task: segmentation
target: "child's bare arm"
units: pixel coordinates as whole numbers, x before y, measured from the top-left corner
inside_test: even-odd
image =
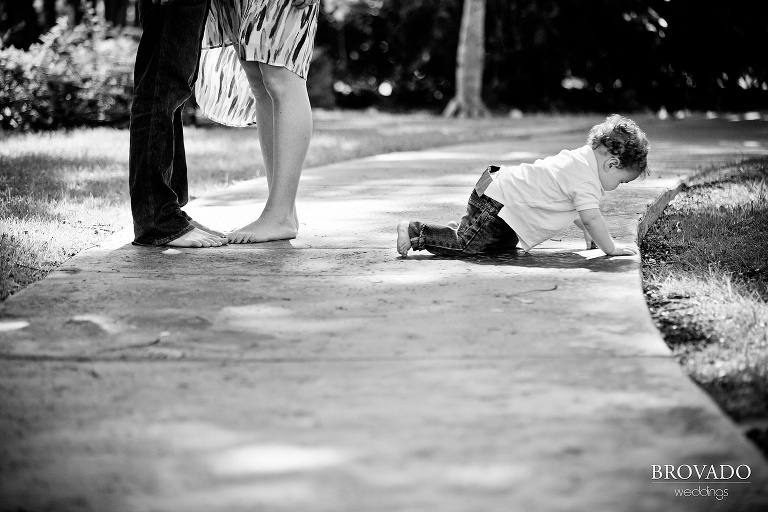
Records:
[[[592,238],[596,245],[607,254],[616,256],[621,255],[633,255],[637,253],[634,248],[620,245],[615,243],[610,234],[606,222],[599,209],[595,208],[586,210],[579,211],[579,217],[586,231]]]
[[[593,239],[586,229],[583,223],[579,217],[573,223],[582,230],[586,243],[586,247],[589,251],[589,249],[596,249],[597,247]]]

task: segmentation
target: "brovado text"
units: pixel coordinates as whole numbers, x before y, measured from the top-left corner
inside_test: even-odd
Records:
[[[698,480],[721,481],[728,481],[735,478],[742,481],[748,480],[751,475],[751,468],[745,464],[739,465],[735,467],[731,465],[692,465],[684,464],[676,466],[668,464],[666,465],[652,465],[652,480],[680,480],[685,481],[695,477]]]

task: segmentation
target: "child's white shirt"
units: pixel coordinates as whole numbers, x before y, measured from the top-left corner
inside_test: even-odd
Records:
[[[599,179],[597,160],[591,147],[587,145],[574,150],[564,150],[557,155],[514,166],[503,166],[493,176],[494,180],[485,191],[485,195],[505,205],[498,215],[515,231],[525,252],[550,238],[569,226],[578,216],[579,211],[597,208],[604,191]]]

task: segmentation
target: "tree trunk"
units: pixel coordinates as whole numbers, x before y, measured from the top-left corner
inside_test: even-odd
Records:
[[[65,10],[67,15],[69,19],[69,26],[74,27],[80,23],[82,19],[81,0],[66,0],[65,5]]]
[[[447,117],[483,117],[490,114],[481,97],[485,49],[484,33],[486,0],[464,0],[460,38],[457,53],[456,78],[456,91],[455,96],[448,104],[443,113]]]
[[[88,9],[96,9],[97,0],[65,0],[65,13],[69,18],[69,22],[70,26],[78,25],[82,22],[84,11]]]
[[[125,26],[127,19],[127,12],[129,5],[129,0],[104,0],[104,16],[106,21],[110,22],[115,26]]]
[[[34,7],[33,0],[10,0],[3,3],[0,6],[2,10],[0,18],[0,34],[5,36],[5,45],[12,46],[23,49],[28,49],[30,45],[36,42],[41,33],[38,22],[37,13]]]
[[[56,24],[57,18],[56,0],[44,0],[43,4],[44,22],[44,30],[49,30]]]

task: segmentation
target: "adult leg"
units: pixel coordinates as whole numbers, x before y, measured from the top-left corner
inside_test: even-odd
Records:
[[[304,79],[285,68],[252,62],[242,62],[258,104],[259,111],[266,109],[271,112],[271,124],[269,116],[262,112],[258,113],[260,136],[267,174],[269,196],[263,211],[257,220],[230,234],[230,242],[243,243],[295,238],[298,231],[295,203],[303,163],[308,149],[312,131],[311,109]],[[268,130],[260,131],[267,126],[271,126],[271,135]]]
[[[188,175],[184,142],[183,135],[183,126],[182,117],[184,108],[182,105],[174,114],[173,122],[174,134],[174,143],[173,170],[171,175],[170,186],[173,191],[176,195],[179,206],[181,209],[189,202],[188,181]],[[227,236],[221,233],[203,225],[190,217],[187,213],[182,210],[182,214],[192,226],[220,238],[222,242],[226,242]],[[198,233],[193,230],[184,237],[174,240],[177,245],[198,236]]]
[[[255,62],[240,61],[245,73],[256,102],[257,131],[264,164],[268,189],[271,193],[274,173],[274,132],[273,101],[266,88],[259,65]],[[239,233],[232,233],[231,240],[236,243],[245,242],[248,235]]]
[[[241,61],[244,70],[256,102],[257,132],[264,162],[268,187],[270,191],[273,181],[274,163],[274,130],[273,101],[267,90],[262,73],[257,62]]]
[[[186,0],[162,6],[149,0],[140,0],[140,12],[143,31],[136,58],[134,96],[131,113],[129,175],[129,185],[136,243],[146,245],[168,245],[194,247],[207,247],[221,245],[220,239],[191,225],[181,210],[180,202],[186,202],[186,166],[175,162],[175,157],[184,158],[180,118],[182,105],[190,97],[199,58],[201,36],[208,9],[208,0]],[[175,155],[178,147],[182,148],[181,155]],[[174,173],[183,173],[174,179]]]

